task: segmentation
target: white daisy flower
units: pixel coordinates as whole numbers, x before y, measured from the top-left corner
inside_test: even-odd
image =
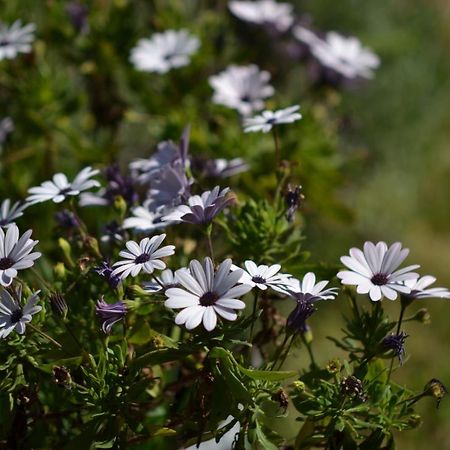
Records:
[[[294,20],[293,11],[293,5],[286,3],[278,3],[273,0],[261,0],[259,1],[233,1],[229,2],[228,6],[233,15],[244,21],[257,24],[269,24],[275,27],[278,31],[283,32],[287,30],[292,24]]]
[[[341,279],[342,284],[357,286],[357,292],[361,294],[369,294],[371,301],[378,301],[385,297],[391,300],[396,300],[398,292],[409,294],[411,290],[404,282],[417,279],[420,275],[410,271],[421,267],[418,265],[411,265],[402,269],[396,270],[409,254],[409,249],[403,249],[400,242],[395,243],[388,248],[386,242],[378,242],[376,245],[371,242],[365,242],[363,251],[356,248],[350,249],[349,256],[345,256],[341,257],[341,262],[351,270],[338,272],[337,277]]]
[[[361,42],[355,37],[345,37],[335,32],[328,32],[323,40],[312,32],[304,27],[299,26],[294,29],[294,36],[299,40],[307,44],[314,57],[323,65],[337,72],[347,78],[352,79],[358,77],[370,79],[374,77],[374,70],[379,67],[380,61],[378,57],[371,49],[362,46]]]
[[[244,132],[256,132],[261,131],[265,133],[269,132],[272,128],[274,126],[279,124],[292,123],[302,118],[301,114],[297,112],[301,107],[297,105],[272,112],[274,111],[265,110],[262,113],[251,118],[245,118],[243,122]]]
[[[224,71],[217,75],[209,77],[209,83],[214,90],[213,103],[220,104],[237,110],[243,115],[249,115],[254,111],[264,108],[264,100],[274,94],[274,88],[269,83],[271,76],[269,72],[260,70],[256,65],[241,66],[231,65]]]
[[[0,338],[5,338],[14,330],[20,334],[24,334],[26,324],[32,320],[32,316],[42,310],[42,307],[35,304],[38,300],[39,291],[35,292],[29,299],[23,308],[5,289],[0,292]],[[20,300],[23,292],[20,286],[16,294]]]
[[[11,201],[9,199],[5,199],[1,204],[0,209],[0,227],[7,227],[11,225],[15,220],[23,215],[23,211],[26,209],[27,205],[20,202],[16,202],[11,205]]]
[[[163,33],[154,33],[150,39],[140,39],[137,44],[132,50],[130,60],[138,70],[163,74],[167,72],[171,69],[188,65],[190,61],[190,56],[196,52],[200,45],[199,39],[191,34],[186,30],[169,30]]]
[[[58,173],[54,175],[52,181],[45,181],[39,186],[30,188],[28,191],[30,195],[26,199],[29,204],[35,204],[51,200],[55,203],[60,203],[65,200],[68,196],[76,196],[80,194],[80,192],[88,190],[94,187],[100,187],[100,182],[90,179],[99,173],[99,170],[94,170],[90,167],[86,167],[78,174],[72,182],[69,182],[66,176],[62,173]]]
[[[162,217],[163,222],[164,221],[184,222],[194,224],[205,224],[210,222],[226,207],[232,203],[233,199],[227,195],[229,192],[229,188],[225,188],[221,190],[219,186],[217,186],[211,191],[206,191],[200,195],[195,195],[188,198],[188,205],[181,205],[177,207],[170,213]]]
[[[170,288],[164,293],[167,297],[165,304],[166,308],[181,309],[174,320],[177,325],[185,325],[188,330],[195,329],[201,322],[207,331],[211,331],[217,326],[217,316],[227,320],[234,321],[237,317],[235,310],[245,309],[245,303],[237,298],[250,291],[251,287],[243,284],[237,285],[238,281],[242,275],[242,270],[230,271],[232,263],[230,259],[223,261],[215,272],[212,260],[207,256],[202,264],[196,260],[191,261],[188,273],[185,269],[176,271],[176,275],[182,288]]]
[[[252,287],[257,287],[261,290],[265,290],[269,287],[279,291],[286,287],[290,275],[278,273],[281,269],[281,267],[278,263],[270,266],[266,265],[261,265],[257,266],[252,260],[248,260],[244,262],[245,268],[239,281],[241,283]],[[242,270],[237,266],[233,265],[231,270]]]
[[[169,256],[174,254],[175,246],[170,245],[159,248],[166,236],[166,233],[149,238],[147,237],[141,240],[139,244],[133,241],[128,241],[126,244],[127,250],[120,251],[119,255],[126,259],[116,262],[113,266],[113,271],[111,276],[119,275],[123,279],[130,275],[135,278],[141,270],[149,274],[153,273],[155,269],[162,270],[166,268],[166,264],[158,258]]]
[[[286,285],[283,289],[284,292],[297,299],[312,302],[319,300],[330,300],[336,297],[338,290],[337,288],[326,288],[329,282],[328,280],[321,281],[316,283],[316,278],[315,273],[309,272],[304,275],[302,280],[291,278],[288,279]]]
[[[412,291],[408,294],[404,294],[405,297],[412,299],[437,298],[443,298],[450,299],[450,292],[448,289],[440,287],[429,288],[429,286],[436,282],[436,278],[429,275],[427,275],[417,279],[412,279],[404,281],[404,284]]]
[[[133,229],[139,232],[151,232],[158,229],[162,229],[169,225],[169,222],[161,222],[161,215],[157,213],[150,211],[145,205],[133,208],[131,212],[134,216],[126,218],[123,222],[122,229]]]
[[[38,252],[30,253],[34,247],[39,241],[30,239],[33,230],[26,231],[19,239],[19,230],[16,224],[11,224],[5,233],[0,226],[0,284],[5,287],[9,286],[17,275],[17,271],[28,268],[34,265],[34,261],[42,255]]]
[[[6,24],[0,21],[0,61],[4,59],[13,59],[20,53],[30,53],[32,48],[31,45],[34,39],[34,32],[36,28],[33,23],[23,26],[20,20],[16,20],[9,28]]]

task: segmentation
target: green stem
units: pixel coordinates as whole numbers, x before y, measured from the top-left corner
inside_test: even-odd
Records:
[[[54,339],[30,323],[28,323],[27,326],[28,326],[33,330],[49,341],[53,343],[56,347],[62,349],[62,345]]]
[[[277,170],[280,164],[281,153],[280,150],[279,138],[277,128],[278,127],[274,126],[272,128],[272,133],[274,141],[275,151],[275,156],[276,168]]]
[[[304,333],[301,333],[301,337],[302,341],[306,347],[308,352],[309,357],[311,362],[311,367],[316,368],[318,368],[318,366],[316,363],[314,355],[312,350],[311,343],[307,342],[305,338]]]
[[[282,357],[278,367],[278,370],[282,369],[281,368],[284,364],[287,357],[289,353],[295,338],[296,334],[293,334],[289,343]]]
[[[250,344],[252,342],[254,327],[256,319],[257,302],[258,292],[257,288],[255,286],[254,297],[252,315],[252,321],[250,331],[250,335],[249,340]]]
[[[271,370],[273,370],[277,363],[279,359],[288,340],[290,335],[286,334],[284,339],[281,345],[277,350],[274,360],[274,361],[270,369]]]
[[[212,242],[211,238],[212,232],[213,223],[212,222],[207,225],[206,232],[207,241],[211,258],[214,265],[214,254]]]
[[[402,304],[396,330],[396,332],[397,336],[400,332],[401,326],[403,321],[404,313],[406,309],[406,305]],[[393,368],[395,357],[396,356],[393,356],[390,363],[390,366],[388,374],[387,383],[389,383],[391,376]]]

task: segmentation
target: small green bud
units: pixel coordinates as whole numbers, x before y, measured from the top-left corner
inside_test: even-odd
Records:
[[[427,309],[425,308],[420,308],[416,313],[411,319],[412,320],[414,320],[424,324],[430,324],[431,322],[431,316]]]
[[[128,298],[133,299],[137,297],[149,297],[152,295],[151,294],[144,290],[141,286],[137,285],[129,285],[131,286],[127,286],[125,292],[125,296]]]
[[[56,278],[60,280],[64,280],[66,277],[66,270],[65,266],[63,262],[59,262],[54,266],[53,271],[54,273]]]
[[[87,248],[95,255],[97,256],[101,256],[97,239],[91,236],[86,236],[84,239],[84,243]]]
[[[334,359],[329,361],[326,367],[327,371],[331,374],[335,374],[340,372],[342,366],[339,360],[338,359]]]
[[[72,259],[71,252],[71,247],[68,241],[63,238],[59,238],[58,240],[58,244],[63,253],[65,260],[66,264],[71,268],[75,267],[74,266],[74,263]]]
[[[420,426],[422,422],[420,415],[416,414],[412,414],[408,419],[408,425],[412,428],[416,428]]]
[[[313,339],[313,333],[311,329],[311,328],[308,327],[308,328],[303,334],[305,341],[308,344],[312,343]]]
[[[426,396],[430,396],[434,397],[437,401],[437,409],[442,399],[448,392],[445,386],[442,382],[437,379],[432,378],[426,385],[425,384],[423,395]]]
[[[299,380],[292,382],[293,392],[295,394],[300,394],[306,391],[306,387],[305,383]]]
[[[113,207],[117,212],[121,218],[125,217],[125,216],[127,209],[127,204],[125,200],[122,196],[119,195],[114,197]]]

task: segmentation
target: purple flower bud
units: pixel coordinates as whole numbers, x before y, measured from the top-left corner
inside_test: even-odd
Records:
[[[303,300],[297,300],[297,305],[293,311],[289,314],[287,321],[287,325],[292,331],[297,332],[303,333],[307,331],[308,327],[306,321],[316,310],[312,302],[305,299]]]
[[[119,301],[113,304],[109,304],[105,302],[103,296],[97,301],[96,312],[102,322],[102,329],[104,333],[109,334],[113,325],[124,318],[127,312],[127,307],[123,301]]]
[[[301,202],[305,198],[301,192],[302,187],[299,185],[292,189],[290,185],[288,185],[288,190],[285,195],[285,201],[287,208],[286,216],[288,221],[293,222],[295,214]]]
[[[79,225],[79,221],[77,218],[71,211],[65,209],[63,210],[58,212],[54,214],[54,218],[60,227],[67,229],[71,229],[78,228],[80,224]]]
[[[398,334],[392,334],[384,338],[382,342],[383,346],[388,350],[392,350],[394,354],[399,358],[400,364],[403,364],[403,358],[405,354],[405,350],[404,345],[405,341],[408,336],[405,332],[401,332]]]
[[[112,272],[113,270],[109,264],[107,263],[109,262],[104,261],[100,266],[93,269],[96,273],[105,278],[109,285],[114,289],[118,288],[117,287],[121,282],[121,281],[120,277],[116,275],[112,276]]]

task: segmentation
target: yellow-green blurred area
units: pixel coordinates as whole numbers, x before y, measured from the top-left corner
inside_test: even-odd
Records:
[[[313,0],[299,3],[299,7],[309,12],[322,27],[355,34],[380,54],[382,62],[375,79],[363,89],[343,94],[342,109],[351,116],[353,127],[344,137],[345,145],[360,146],[365,155],[365,163],[346,174],[349,185],[342,193],[355,215],[353,224],[344,227],[327,223],[311,224],[308,234],[316,236],[314,253],[335,257],[351,246],[360,246],[365,239],[384,240],[390,243],[398,240],[411,249],[408,262],[421,264],[421,273],[436,275],[439,285],[448,286],[450,282],[450,80],[450,3],[443,1],[339,1]],[[394,375],[396,381],[419,389],[431,378],[435,377],[450,385],[450,365],[448,357],[450,345],[449,301],[430,299],[414,306],[428,308],[432,318],[431,325],[407,324],[405,328],[409,335],[406,348],[409,359]],[[419,407],[424,423],[421,428],[403,435],[399,443],[401,449],[450,448],[450,403],[444,401],[437,412],[433,401],[426,400]],[[312,318],[316,339],[315,343],[323,361],[334,354],[332,344],[323,342],[322,337],[335,333],[341,305],[330,311],[329,304],[321,304],[321,313]],[[398,304],[388,305],[393,318],[399,313]],[[306,360],[306,355],[302,353],[298,357]]]
[[[305,199],[302,223],[305,227],[305,249],[311,252],[311,261],[337,265],[351,246],[361,247],[365,240],[400,241],[411,250],[407,262],[421,265],[420,273],[437,276],[439,286],[450,286],[450,2],[443,0],[301,0],[293,2],[296,13],[318,30],[332,30],[357,37],[380,56],[381,64],[373,80],[340,90],[325,88],[313,90],[303,61],[284,61],[266,50],[267,39],[229,15],[226,1],[188,0],[93,0],[86,3],[89,13],[89,30],[83,34],[76,32],[68,21],[65,1],[0,0],[0,19],[12,23],[15,19],[38,24],[33,54],[0,63],[0,118],[9,115],[14,119],[15,129],[1,159],[0,197],[24,198],[27,188],[49,178],[56,170],[72,174],[88,163],[98,167],[118,159],[124,164],[136,156],[147,157],[160,139],[177,139],[186,123],[192,123],[191,153],[230,158],[241,156],[249,161],[253,169],[232,186],[242,198],[265,194],[273,186],[272,141],[270,135],[244,135],[237,113],[212,105],[207,78],[234,62],[241,64],[256,63],[271,72],[277,93],[268,103],[269,108],[281,108],[301,103],[304,120],[280,130],[285,159],[296,159],[299,165],[295,180],[304,186]],[[431,314],[432,324],[407,323],[404,329],[408,332],[406,364],[394,372],[394,379],[418,391],[433,377],[450,387],[450,300],[429,299],[411,306],[411,312],[425,306]],[[129,52],[139,38],[170,28],[187,28],[200,37],[203,45],[190,66],[163,76],[136,72],[129,63]],[[450,398],[444,398],[438,411],[430,398],[417,405],[425,423],[419,428],[401,435],[398,448],[406,450],[450,448]],[[321,303],[311,322],[318,362],[324,364],[339,352],[325,336],[341,334],[344,299]],[[53,248],[49,227],[53,205],[31,207],[20,227],[32,227],[43,251]],[[286,365],[294,367],[307,366],[307,354],[297,349]],[[399,302],[384,301],[393,318],[399,314]]]

